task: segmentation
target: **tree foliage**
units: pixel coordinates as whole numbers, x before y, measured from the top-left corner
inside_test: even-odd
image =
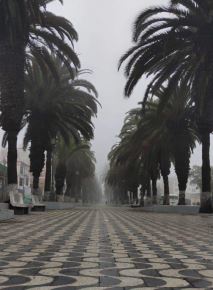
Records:
[[[52,144],[55,143],[56,138],[62,138],[66,144],[69,144],[71,136],[76,143],[81,142],[82,136],[85,140],[89,140],[93,138],[93,128],[92,117],[96,115],[97,111],[97,93],[92,84],[79,78],[77,72],[73,70],[74,80],[70,79],[70,75],[67,68],[59,59],[52,56],[57,68],[59,77],[58,81],[55,80],[49,67],[43,68],[37,63],[37,59],[33,59],[32,66],[28,69],[25,80],[26,86],[26,90],[25,94],[26,100],[26,112],[24,120],[27,124],[27,128],[24,140],[24,147],[31,143],[30,151],[31,169],[34,175],[39,176],[44,165],[44,151],[52,151]]]

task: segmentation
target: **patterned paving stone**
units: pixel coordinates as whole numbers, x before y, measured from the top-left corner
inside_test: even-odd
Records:
[[[152,290],[213,289],[213,246],[212,242],[213,230],[213,216],[197,216],[160,214],[136,212],[123,208],[81,208],[70,210],[48,212],[21,217],[17,217],[15,221],[0,224],[0,290],[25,290],[29,289],[42,290],[56,289],[61,290],[132,290],[147,289]]]

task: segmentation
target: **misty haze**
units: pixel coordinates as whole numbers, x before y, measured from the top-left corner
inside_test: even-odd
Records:
[[[206,0],[0,0],[0,135],[1,139],[0,162],[0,289],[68,289],[72,290],[189,289],[213,289],[213,247],[211,242],[213,225],[213,157],[211,149],[213,126],[213,97],[212,93],[213,75],[213,1]]]

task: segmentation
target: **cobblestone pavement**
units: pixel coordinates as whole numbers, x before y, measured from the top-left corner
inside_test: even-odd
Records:
[[[43,213],[37,213],[26,216],[17,217],[15,221],[0,224],[0,289],[20,290],[25,289],[58,289],[62,290],[83,289],[93,290],[100,289],[136,289],[213,289],[213,216],[184,216],[135,212],[131,210],[122,208],[105,208],[93,209],[83,208],[63,211],[54,211]]]

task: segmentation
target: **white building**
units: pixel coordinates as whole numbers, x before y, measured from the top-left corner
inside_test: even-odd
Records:
[[[30,193],[31,191],[32,180],[32,176],[30,172],[30,167],[29,152],[28,150],[24,151],[23,149],[19,148],[18,147],[17,154],[17,175],[18,187],[18,191],[24,193]],[[0,156],[0,162],[6,165],[7,166],[6,162],[7,158],[7,149],[1,149]]]
[[[19,159],[18,159],[17,163],[18,187],[18,191],[20,192],[29,194],[31,191],[31,179],[30,168],[29,164],[28,164],[24,162]]]

